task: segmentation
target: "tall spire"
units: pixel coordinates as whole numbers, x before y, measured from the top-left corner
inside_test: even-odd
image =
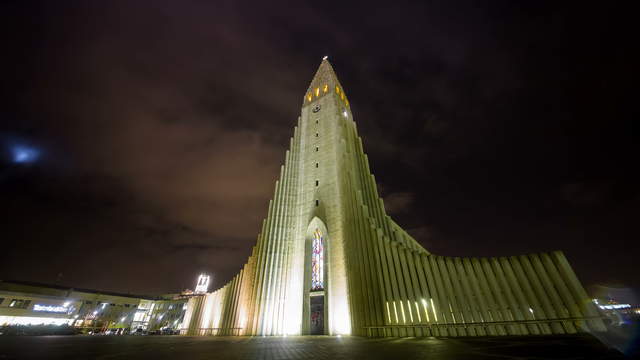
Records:
[[[322,93],[331,92],[335,92],[339,94],[343,91],[342,87],[332,66],[328,60],[328,56],[324,56],[306,92],[305,97],[309,97],[309,95],[316,95],[316,92]],[[310,100],[305,102],[306,103],[310,103]],[[345,98],[343,92],[342,98]]]
[[[338,85],[339,83],[338,79],[332,66],[328,60],[328,56],[324,56],[322,60],[313,78],[309,87],[309,90],[313,89],[316,87],[326,84]]]

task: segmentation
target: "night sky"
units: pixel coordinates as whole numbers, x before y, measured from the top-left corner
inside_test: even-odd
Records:
[[[133,293],[175,292],[193,286],[199,272],[212,273],[214,288],[224,284],[242,267],[255,243],[306,90],[323,56],[328,55],[350,100],[356,122],[389,214],[432,253],[453,256],[499,256],[563,249],[584,285],[603,284],[638,288],[639,205],[636,138],[639,126],[630,117],[637,109],[631,77],[638,69],[629,54],[637,41],[634,14],[619,1],[599,4],[537,1],[402,2],[351,2],[131,1],[5,1],[0,5],[2,94],[0,113],[0,220],[0,279],[23,280]]]

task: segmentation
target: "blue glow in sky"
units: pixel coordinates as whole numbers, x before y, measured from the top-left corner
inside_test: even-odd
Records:
[[[40,151],[36,148],[23,145],[14,145],[11,149],[13,162],[18,163],[26,164],[27,163],[32,163],[36,161],[39,157]]]

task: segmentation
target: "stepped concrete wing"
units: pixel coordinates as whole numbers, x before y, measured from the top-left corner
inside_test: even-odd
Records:
[[[476,258],[445,257],[431,254],[387,215],[353,118],[347,96],[328,60],[324,58],[304,95],[301,111],[264,221],[251,255],[241,271],[226,285],[212,292],[190,298],[181,333],[192,335],[250,335],[347,334],[367,336],[474,336],[558,334],[605,330],[596,309],[561,251],[506,257]]]

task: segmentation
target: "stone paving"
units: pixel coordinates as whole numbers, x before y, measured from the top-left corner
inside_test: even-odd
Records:
[[[173,336],[60,336],[14,337],[0,336],[0,359],[177,359],[181,360],[224,359],[282,360],[287,359],[361,359],[365,360],[388,359],[625,359],[620,353],[607,347],[591,336],[528,337],[460,338],[399,338],[372,339],[352,337],[305,336],[301,337],[195,337]]]

